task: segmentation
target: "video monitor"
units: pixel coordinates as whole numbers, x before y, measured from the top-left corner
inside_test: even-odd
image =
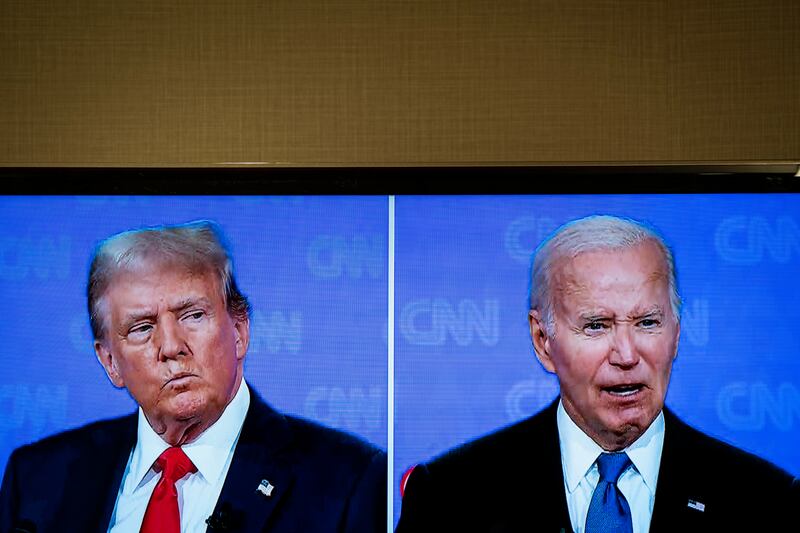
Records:
[[[109,174],[111,180],[97,193],[79,179],[42,192],[80,192],[69,196],[34,196],[36,179],[58,172],[51,169],[18,169],[4,173],[24,182],[24,195],[4,196],[0,210],[0,292],[3,298],[0,326],[0,468],[4,468],[13,448],[92,421],[132,413],[137,406],[126,391],[113,388],[96,358],[87,310],[86,285],[91,254],[99,241],[124,230],[203,219],[215,220],[228,238],[238,285],[252,303],[251,338],[244,373],[249,385],[276,409],[361,436],[389,453],[389,530],[396,524],[401,511],[400,484],[408,469],[460,444],[535,414],[559,396],[557,378],[543,369],[532,348],[528,322],[531,256],[537,245],[564,222],[593,214],[626,216],[654,226],[674,252],[680,298],[680,343],[665,404],[687,423],[708,434],[763,457],[800,476],[800,344],[792,325],[795,305],[800,298],[800,202],[796,180],[787,171],[720,175],[652,167],[616,176],[613,170],[533,168],[393,168],[287,170],[276,174],[264,169],[228,174],[204,171],[195,189],[195,169],[151,172],[120,169],[70,169],[67,176]],[[129,177],[143,176],[138,186]]]

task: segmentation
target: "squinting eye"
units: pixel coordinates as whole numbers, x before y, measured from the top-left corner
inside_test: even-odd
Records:
[[[599,322],[589,322],[591,323],[587,323],[584,327],[585,330],[591,332],[596,332],[603,331],[606,327],[605,323]]]
[[[204,311],[193,311],[195,312],[188,313],[184,318],[193,320],[197,320],[201,319],[204,315]]]
[[[655,327],[659,325],[659,321],[654,319],[642,319],[644,320],[640,321],[639,325],[645,328],[651,328]]]
[[[129,335],[142,335],[148,333],[153,327],[149,324],[143,324],[134,327],[129,330]]]

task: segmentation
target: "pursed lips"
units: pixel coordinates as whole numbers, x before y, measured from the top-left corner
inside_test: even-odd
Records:
[[[196,375],[192,373],[188,372],[180,372],[173,375],[168,378],[164,383],[162,389],[174,382],[181,379],[189,377],[196,377]]]

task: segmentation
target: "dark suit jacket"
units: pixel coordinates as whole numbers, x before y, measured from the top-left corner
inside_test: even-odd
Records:
[[[266,404],[253,391],[250,405],[226,480],[216,507],[211,531],[244,532],[373,532],[386,530],[386,456],[384,452],[352,436],[300,419],[280,414]],[[136,438],[136,413],[122,418],[99,422],[54,436],[16,450],[10,458],[0,491],[0,533],[21,526],[32,532],[106,532],[111,517],[124,470]],[[275,487],[269,498],[256,490],[263,478]]]
[[[539,414],[450,451],[429,463],[415,467],[406,486],[397,533],[453,531],[458,532],[571,532],[561,461],[556,419],[557,401]],[[697,531],[800,531],[797,518],[800,507],[800,482],[770,463],[702,434],[686,425],[665,408],[665,437],[650,531],[687,533]],[[689,500],[703,503],[706,509],[702,512],[688,506]]]

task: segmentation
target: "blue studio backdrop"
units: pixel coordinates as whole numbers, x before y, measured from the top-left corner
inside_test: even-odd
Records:
[[[627,216],[654,224],[674,250],[680,291],[684,299],[681,339],[666,402],[685,421],[706,432],[773,461],[795,475],[800,475],[800,348],[796,316],[800,293],[800,195],[596,195],[592,196],[398,197],[396,201],[396,314],[394,475],[397,481],[408,468],[454,446],[535,413],[558,396],[558,382],[539,365],[531,345],[527,321],[530,259],[534,248],[559,225],[572,219],[599,213]],[[395,490],[395,520],[401,507]]]
[[[245,364],[245,378],[274,407],[358,434],[385,449],[387,442],[387,197],[94,197],[5,197],[0,205],[0,288],[2,311],[0,330],[0,464],[2,471],[14,447],[90,421],[131,413],[136,406],[124,390],[114,389],[95,357],[86,308],[85,290],[91,251],[97,242],[117,232],[149,225],[179,223],[202,218],[218,221],[230,242],[238,284],[252,302],[251,341]]]

